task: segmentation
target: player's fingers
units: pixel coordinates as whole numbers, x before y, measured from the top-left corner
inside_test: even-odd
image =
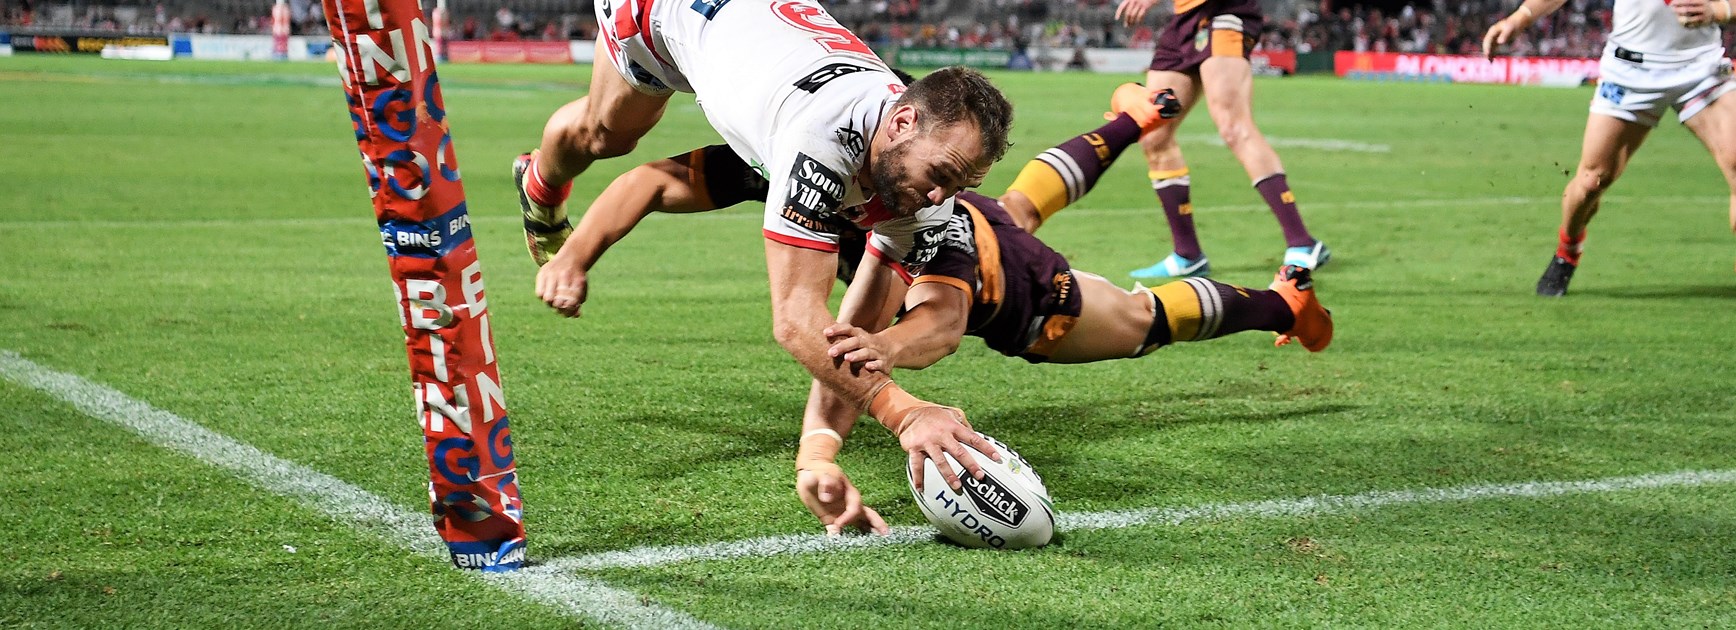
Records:
[[[962,441],[978,451],[986,455],[992,460],[998,462],[1002,461],[998,450],[980,434],[970,430],[966,436],[961,436]]]
[[[862,517],[861,510],[861,506],[859,502],[854,502],[854,504],[846,506],[845,510],[834,520],[833,525],[837,527],[840,533],[844,527],[857,526],[861,526],[858,522]]]
[[[826,535],[829,537],[836,537],[841,536],[842,530],[842,526],[836,523],[826,524],[825,527]]]
[[[885,536],[890,534],[890,528],[886,522],[876,511],[871,508],[864,507],[868,523],[870,530],[879,535]]]
[[[960,474],[967,474],[971,477],[979,480],[983,478],[984,474],[980,466],[964,447],[962,443],[954,443],[947,451],[963,468]]]
[[[885,361],[880,359],[876,359],[868,362],[864,365],[864,369],[868,371],[886,374],[891,373]]]
[[[948,486],[956,492],[962,489],[959,473],[951,463],[946,461],[944,455],[947,451],[956,448],[940,444],[932,444],[924,451],[929,458],[933,460],[938,470]],[[965,461],[960,459],[961,464]]]
[[[1486,33],[1483,39],[1482,46],[1482,51],[1486,59],[1492,60],[1494,56],[1494,42],[1498,26],[1490,28]]]
[[[832,503],[836,498],[841,485],[840,480],[833,476],[829,475],[822,475],[819,480],[817,486],[817,495],[821,502]]]
[[[829,340],[835,337],[847,336],[848,332],[853,326],[843,323],[834,323],[823,329],[823,333]]]
[[[863,344],[862,340],[857,337],[847,337],[834,342],[828,349],[828,357],[837,358],[844,355],[862,348]]]
[[[924,491],[924,482],[925,476],[923,468],[924,457],[918,452],[912,451],[908,456],[908,469],[910,477],[917,492],[920,493]]]

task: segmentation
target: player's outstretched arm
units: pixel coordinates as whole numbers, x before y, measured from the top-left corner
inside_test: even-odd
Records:
[[[826,330],[827,339],[833,343],[828,349],[829,356],[870,371],[889,373],[893,368],[923,369],[956,351],[964,335],[970,306],[969,296],[959,287],[940,282],[924,282],[911,287],[906,298],[908,310],[896,325],[878,333],[841,323],[833,325]]]
[[[1566,0],[1525,0],[1511,15],[1495,23],[1487,30],[1483,39],[1482,50],[1486,58],[1491,60],[1499,53],[1499,48],[1508,45],[1517,34],[1528,28],[1537,20],[1557,10],[1566,3]]]
[[[877,512],[863,504],[861,495],[835,461],[835,457],[862,410],[816,380],[812,384],[804,416],[797,460],[797,494],[801,501],[821,523],[829,535],[838,535],[846,528],[852,528],[885,535],[890,531]],[[869,330],[883,330],[891,323],[906,288],[902,280],[878,257],[865,255],[839,308],[839,322]]]
[[[703,191],[694,190],[687,166],[673,159],[664,159],[639,166],[616,178],[594,201],[562,248],[538,273],[536,286],[537,296],[564,316],[577,318],[588,291],[588,272],[609,248],[624,237],[647,215],[653,212],[695,212],[715,209]]]
[[[996,451],[982,437],[970,429],[962,410],[916,399],[883,374],[856,370],[849,364],[828,358],[823,330],[832,323],[827,303],[835,269],[835,254],[793,246],[767,238],[766,253],[771,292],[774,334],[778,342],[818,380],[857,409],[863,409],[898,437],[918,480],[922,479],[922,463],[926,458],[945,463],[944,454],[952,455],[970,475],[980,478],[982,470],[961,444],[967,444],[995,458]],[[952,465],[937,466],[950,487],[962,489]]]
[[[818,381],[813,381],[798,448],[796,490],[799,499],[821,523],[828,535],[840,535],[847,527],[883,535],[889,534],[889,527],[876,511],[863,504],[861,494],[834,460],[861,411],[833,393]]]

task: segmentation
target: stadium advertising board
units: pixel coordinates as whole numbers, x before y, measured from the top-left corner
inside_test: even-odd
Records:
[[[929,49],[925,48],[904,48],[897,50],[895,64],[901,66],[926,67],[941,67],[955,65],[963,65],[982,68],[1006,68],[1013,54],[1009,51],[1000,50]]]
[[[452,41],[447,44],[448,59],[454,62],[467,63],[532,63],[565,64],[574,62],[573,47],[568,41]]]
[[[1411,77],[1443,77],[1454,82],[1531,85],[1576,85],[1598,78],[1598,59],[1541,57],[1517,58],[1502,57],[1490,60],[1470,55],[1437,55],[1340,51],[1335,56],[1335,73],[1340,76],[1356,76],[1361,75]]]
[[[29,34],[14,33],[7,36],[10,50],[23,53],[100,54],[107,46],[165,46],[169,44],[167,36],[135,36],[113,33],[64,31]]]

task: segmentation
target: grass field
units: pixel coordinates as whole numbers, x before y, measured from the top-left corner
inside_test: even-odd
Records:
[[[535,559],[682,622],[734,627],[1137,627],[1170,626],[1728,627],[1736,617],[1736,366],[1736,243],[1726,226],[1727,189],[1703,148],[1684,130],[1666,123],[1608,198],[1569,298],[1543,301],[1531,290],[1553,247],[1560,189],[1576,159],[1589,90],[1362,83],[1308,77],[1257,81],[1257,119],[1278,144],[1310,226],[1336,253],[1317,281],[1338,322],[1336,344],[1315,356],[1256,333],[1166,349],[1145,359],[1080,366],[1033,366],[993,354],[975,340],[931,370],[899,375],[911,391],[967,409],[977,427],[1015,446],[1043,475],[1063,515],[1166,508],[1196,515],[1138,526],[1072,529],[1046,549],[1015,553],[972,552],[908,534],[891,545],[830,545],[812,553],[693,558],[634,568],[594,554],[675,545],[694,547],[818,531],[791,491],[791,463],[806,377],[772,340],[757,208],[649,220],[595,269],[585,318],[562,321],[535,298],[507,170],[511,157],[534,145],[547,114],[583,90],[585,67],[450,66],[441,73],[486,277]],[[645,622],[598,607],[582,613],[528,599],[514,583],[485,583],[371,531],[148,440],[66,400],[65,390],[22,385],[19,364],[70,375],[363,490],[403,513],[425,511],[427,475],[392,294],[334,70],[324,64],[145,63],[20,56],[0,59],[0,347],[2,485],[17,517],[0,531],[0,627],[542,627]],[[1183,127],[1202,239],[1223,281],[1263,286],[1283,251],[1277,227],[1203,115]],[[1042,236],[1079,268],[1118,278],[1167,251],[1168,239],[1137,155],[1129,155],[1092,195],[1045,226]],[[1018,109],[1013,151],[982,188],[997,194],[1032,154],[1093,126],[1116,76],[995,74]],[[878,429],[861,431],[840,461],[894,525],[924,525],[905,487],[897,445]],[[583,198],[629,166],[715,140],[690,98],[681,98],[633,156],[599,164],[577,186]],[[1326,503],[1325,509],[1279,509],[1307,496],[1360,497],[1428,488],[1470,488],[1456,498]],[[1626,484],[1609,479],[1697,470],[1694,484]],[[1517,483],[1583,481],[1571,491],[1528,496]]]

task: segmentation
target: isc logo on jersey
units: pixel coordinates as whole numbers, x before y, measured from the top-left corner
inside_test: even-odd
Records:
[[[961,545],[974,548],[1019,549],[1043,546],[1051,540],[1054,532],[1054,517],[1049,495],[1040,478],[1022,458],[997,440],[984,436],[994,446],[1002,461],[997,463],[968,446],[965,447],[986,473],[981,481],[967,476],[961,478],[963,492],[955,493],[948,487],[932,460],[925,463],[924,478],[925,493],[915,495],[918,504],[930,522],[947,538]],[[948,454],[948,463],[957,466],[956,461]],[[915,484],[912,479],[911,488],[915,494]]]

